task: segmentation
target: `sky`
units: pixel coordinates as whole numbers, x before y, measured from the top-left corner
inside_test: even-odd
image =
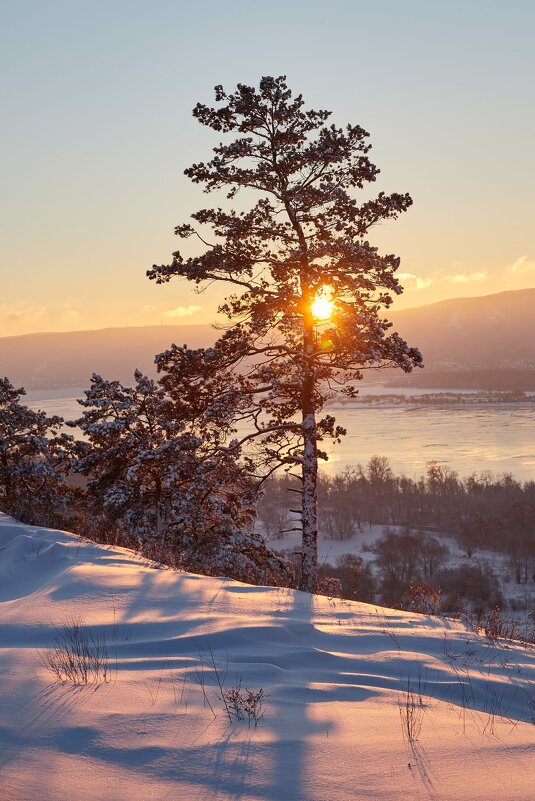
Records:
[[[257,83],[262,75],[287,75],[289,86],[312,107],[332,110],[334,123],[360,123],[370,134],[372,159],[381,169],[376,191],[410,192],[415,204],[404,216],[372,230],[371,243],[401,257],[400,276],[405,289],[394,308],[412,307],[445,299],[535,286],[534,166],[535,2],[531,0],[328,0],[270,0],[194,0],[0,0],[0,336],[37,332],[212,321],[224,292],[215,286],[200,295],[179,279],[160,287],[144,276],[153,263],[167,263],[180,244],[172,230],[195,210],[213,203],[182,174],[188,164],[208,159],[219,135],[204,129],[190,115],[196,101],[212,102],[214,84]]]

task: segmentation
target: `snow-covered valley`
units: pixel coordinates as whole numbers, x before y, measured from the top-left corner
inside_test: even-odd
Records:
[[[102,801],[142,799],[240,799],[244,801],[326,801],[330,799],[462,799],[529,800],[535,796],[535,728],[533,724],[535,685],[535,651],[520,644],[493,644],[465,629],[461,623],[274,588],[255,587],[231,581],[159,569],[129,551],[84,541],[71,534],[21,525],[4,515],[0,520],[0,670],[2,678],[0,721],[2,797],[14,801]],[[107,681],[79,685],[55,681],[43,659],[74,619],[106,644]],[[258,721],[229,721],[220,695],[240,687],[263,690],[265,711]]]
[[[453,537],[443,532],[432,530],[429,534],[435,538],[445,547],[444,567],[456,571],[466,566],[480,568],[491,576],[495,591],[502,594],[501,606],[509,617],[514,617],[521,625],[533,626],[533,616],[529,613],[535,609],[535,586],[533,582],[521,583],[516,582],[510,558],[505,554],[480,546],[470,558]],[[356,531],[351,538],[343,540],[331,537],[321,530],[318,537],[318,553],[320,565],[328,565],[335,566],[340,558],[348,555],[359,558],[370,568],[375,579],[379,582],[380,572],[377,567],[376,547],[382,536],[389,530],[397,534],[403,533],[405,527],[397,526],[370,525]],[[282,537],[273,538],[269,542],[270,547],[279,552],[289,554],[300,551],[300,538],[298,532],[291,532]],[[413,533],[421,538],[425,535],[414,528]],[[486,606],[490,609],[494,603],[490,602]]]

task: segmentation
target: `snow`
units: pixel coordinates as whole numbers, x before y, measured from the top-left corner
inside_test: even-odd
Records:
[[[348,539],[335,539],[320,530],[318,537],[318,560],[320,564],[328,564],[335,565],[338,557],[348,554],[361,557],[365,561],[372,562],[375,557],[371,550],[387,528],[396,532],[401,530],[401,526],[389,525],[375,525],[365,526]],[[286,533],[283,537],[273,538],[268,541],[269,546],[276,551],[295,551],[301,548],[301,537],[300,532]]]
[[[264,801],[340,801],[425,799],[473,801],[531,801],[535,796],[535,727],[531,721],[535,691],[535,651],[518,643],[490,643],[468,631],[458,622],[307,595],[296,591],[255,586],[162,569],[126,550],[94,544],[67,533],[21,525],[0,515],[0,769],[2,797],[14,801],[163,801],[168,799]],[[41,661],[59,629],[76,615],[107,639],[111,681],[80,686],[55,682]],[[267,692],[265,714],[256,727],[229,721],[224,714],[210,653],[227,688],[242,676],[242,686]],[[409,680],[421,729],[417,741],[409,742],[402,729]]]

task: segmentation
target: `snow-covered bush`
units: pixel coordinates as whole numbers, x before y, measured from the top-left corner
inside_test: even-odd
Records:
[[[239,399],[226,381],[225,372],[208,351],[174,347],[156,358],[162,377],[157,383],[136,371],[134,387],[128,387],[93,374],[91,386],[81,403],[85,410],[77,424],[83,431],[90,445],[78,468],[88,479],[88,501],[101,528],[107,523],[121,541],[167,563],[196,572],[227,576],[251,582],[280,583],[285,575],[283,560],[272,552],[253,528],[258,491],[254,476],[254,464],[232,441],[232,421]]]
[[[60,525],[69,514],[69,503],[75,493],[65,484],[65,477],[70,469],[74,452],[73,438],[60,431],[64,420],[58,416],[47,416],[43,411],[34,411],[21,403],[21,398],[26,394],[23,388],[16,389],[6,377],[0,380],[0,507],[6,512],[27,523],[47,525]]]

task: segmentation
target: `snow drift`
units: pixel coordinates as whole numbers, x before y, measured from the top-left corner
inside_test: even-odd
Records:
[[[23,526],[4,516],[0,517],[0,773],[3,796],[11,801],[131,801],[151,799],[239,799],[243,801],[322,801],[432,799],[527,801],[535,796],[535,651],[518,643],[490,643],[465,629],[461,623],[273,588],[260,587],[162,569],[128,551],[87,542],[69,533]],[[54,681],[43,660],[66,625],[76,619],[107,644],[108,681],[78,685]],[[257,724],[227,719],[221,692],[240,686],[265,693],[265,713]]]

